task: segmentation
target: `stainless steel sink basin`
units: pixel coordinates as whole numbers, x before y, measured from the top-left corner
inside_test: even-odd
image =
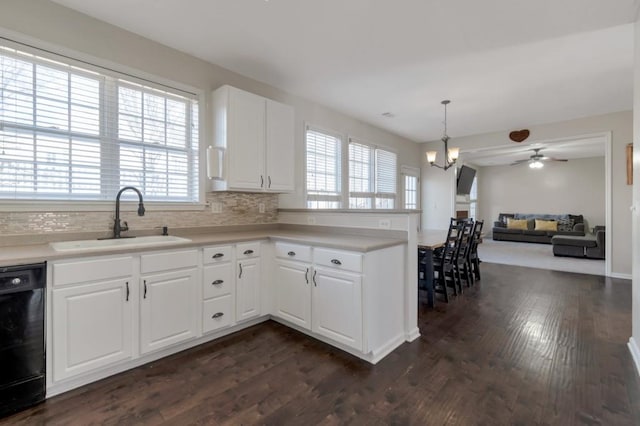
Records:
[[[184,243],[190,242],[192,240],[175,236],[147,236],[143,237],[98,240],[84,240],[57,242],[48,243],[56,251],[103,250],[119,248],[136,248],[160,246]]]

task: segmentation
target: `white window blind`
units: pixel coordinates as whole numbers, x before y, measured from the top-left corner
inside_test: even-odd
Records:
[[[313,129],[308,127],[306,133],[306,180],[307,208],[340,208],[341,204],[341,138],[323,131]]]
[[[78,67],[71,63],[60,62],[0,45],[0,199],[113,200],[120,187],[131,185],[141,190],[147,201],[198,202],[198,105],[196,97],[149,87],[113,72],[106,73]]]
[[[357,209],[369,209],[373,208],[386,209],[395,208],[397,165],[397,157],[395,153],[350,139],[349,148],[349,207]]]

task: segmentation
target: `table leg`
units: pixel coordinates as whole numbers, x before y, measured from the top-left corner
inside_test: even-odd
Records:
[[[427,250],[425,254],[425,281],[427,292],[427,303],[429,307],[434,307],[434,284],[433,279],[434,275],[433,254],[433,250]]]
[[[433,278],[434,274],[433,255],[433,250],[429,249],[422,249],[419,251],[418,262],[418,270],[419,278],[418,282],[422,289],[427,290],[427,304],[430,308],[434,306],[434,285]]]

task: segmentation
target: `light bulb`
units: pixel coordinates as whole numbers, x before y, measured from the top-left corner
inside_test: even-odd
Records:
[[[434,163],[436,159],[437,151],[428,151],[426,152],[427,160],[430,163]]]

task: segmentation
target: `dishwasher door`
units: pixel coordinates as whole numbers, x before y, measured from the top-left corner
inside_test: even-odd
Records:
[[[46,266],[42,264],[10,267],[0,267],[0,367],[0,417],[13,413],[45,399],[45,328],[44,323]]]

